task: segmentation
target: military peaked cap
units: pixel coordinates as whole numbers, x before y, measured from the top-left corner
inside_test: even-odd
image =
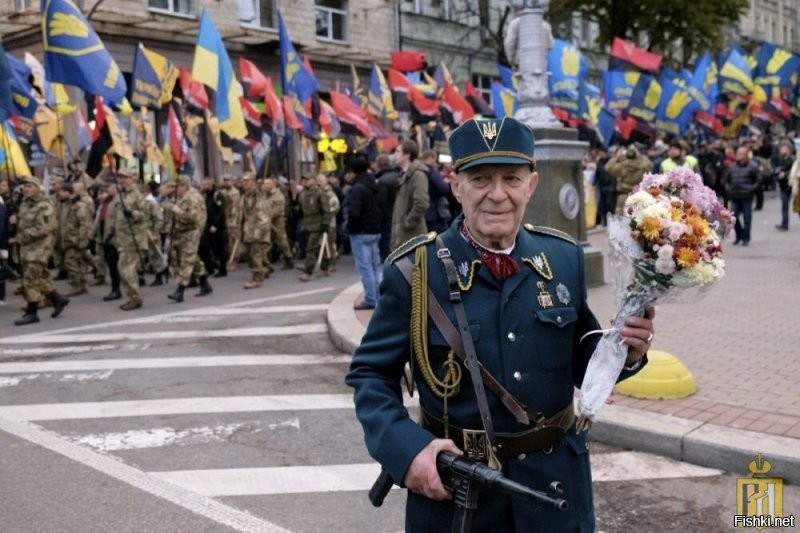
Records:
[[[471,119],[464,123],[453,131],[449,139],[450,153],[454,162],[453,166],[456,173],[479,165],[490,164],[505,164],[509,165],[520,164],[534,165],[534,135],[532,129],[523,123],[511,117],[507,117],[500,119]]]

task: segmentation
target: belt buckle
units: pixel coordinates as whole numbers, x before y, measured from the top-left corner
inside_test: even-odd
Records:
[[[465,456],[473,460],[487,462],[490,457],[490,444],[487,436],[485,430],[470,430],[462,430],[463,436],[464,452]]]

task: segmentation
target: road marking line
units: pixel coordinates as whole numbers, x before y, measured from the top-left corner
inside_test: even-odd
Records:
[[[340,409],[353,409],[353,398],[351,394],[309,394],[302,395],[233,396],[229,397],[201,397],[147,400],[92,402],[37,404],[0,406],[0,416],[14,420],[27,420],[32,421],[86,419],[210,413],[256,412],[269,411],[296,411]]]
[[[327,311],[329,304],[309,304],[309,305],[258,307],[216,308],[205,308],[179,315],[166,316],[148,317],[138,320],[135,324],[183,323],[195,322],[199,322],[205,319],[214,319],[224,316],[233,316],[267,314],[276,314],[305,313]]]
[[[55,434],[28,422],[7,420],[0,418],[0,430],[45,448],[143,491],[179,506],[201,516],[244,533],[289,533],[288,531],[272,523],[204,496],[197,494],[148,474],[114,459],[61,439]]]
[[[87,342],[101,342],[147,340],[195,339],[206,338],[226,338],[256,336],[272,336],[301,335],[327,332],[327,324],[311,324],[305,325],[267,327],[235,328],[212,330],[171,331],[147,332],[124,332],[54,335],[24,336],[0,338],[0,344],[37,344]]]
[[[130,351],[138,349],[143,346],[139,344],[116,345],[114,344],[104,344],[102,345],[86,345],[64,346],[41,348],[6,348],[0,349],[0,355],[13,356],[36,356],[66,354],[74,354],[98,351]]]
[[[0,363],[0,374],[83,371],[159,369],[172,368],[195,368],[216,367],[329,364],[349,363],[352,358],[348,355],[332,355],[277,354],[273,355],[240,355],[181,357],[147,358],[82,360],[18,362]]]
[[[336,289],[336,287],[326,287],[322,288],[300,291],[288,294],[272,296],[264,298],[242,301],[231,304],[227,304],[213,307],[207,307],[185,310],[176,312],[164,313],[143,318],[132,318],[102,323],[92,324],[67,328],[57,329],[47,331],[17,336],[16,338],[33,337],[38,339],[44,336],[91,330],[115,326],[121,326],[139,323],[141,320],[149,320],[160,317],[179,316],[194,313],[200,310],[211,309],[220,309],[244,307],[251,305],[255,305],[273,301],[278,301],[306,296],[331,291]]]
[[[219,469],[149,472],[151,475],[201,494],[214,497],[346,491],[368,491],[381,469],[375,463],[361,464]],[[654,455],[637,452],[617,452],[597,455],[592,458],[592,477],[595,482],[623,481],[641,479],[659,479],[714,476],[722,474],[722,471],[697,466]]]
[[[42,374],[38,373],[17,375],[12,377],[6,377],[0,376],[0,388],[17,386],[24,381],[40,380],[48,382],[58,382],[62,383],[69,382],[84,382],[102,380],[107,380],[115,370],[108,370],[103,372],[94,372],[71,374],[63,374],[55,375],[52,373],[46,373]]]

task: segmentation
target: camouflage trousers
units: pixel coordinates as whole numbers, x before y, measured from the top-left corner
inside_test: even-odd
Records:
[[[147,262],[147,267],[151,269],[155,272],[161,272],[169,265],[166,265],[166,259],[162,250],[160,236],[148,239],[148,247],[145,253],[145,258]]]
[[[119,249],[118,269],[122,287],[128,299],[132,301],[141,302],[142,300],[139,284],[139,277],[138,273],[140,260],[136,249],[125,247]]]
[[[276,249],[279,250],[283,257],[288,259],[293,257],[293,253],[287,236],[285,220],[282,218],[275,221],[272,226],[271,233],[271,241]]]
[[[264,261],[266,252],[269,248],[269,243],[259,242],[251,242],[249,243],[241,243],[240,246],[242,247],[244,256],[246,259],[255,279],[263,280],[267,271],[267,267]]]
[[[104,248],[101,242],[95,242],[94,247],[95,252],[93,257],[93,261],[95,270],[95,276],[98,278],[105,278],[108,274],[108,267],[105,260]]]
[[[323,235],[327,234],[327,231],[318,231],[308,232],[307,236],[306,253],[304,267],[304,271],[308,274],[312,274],[315,268],[320,252]],[[322,258],[320,267],[322,271],[328,271],[330,266],[331,258],[331,245],[329,239],[328,246],[328,253],[324,253]]]
[[[64,267],[67,272],[69,285],[74,289],[82,290],[87,288],[86,271],[86,252],[85,248],[69,247],[64,249]]]
[[[240,240],[241,236],[240,228],[234,225],[229,225],[227,228],[227,244],[226,255],[228,256],[223,259],[234,265],[243,257],[243,245]],[[236,247],[236,257],[231,260],[231,255],[234,251]],[[237,241],[240,241],[237,247]]]
[[[52,260],[55,268],[59,271],[63,270],[65,268],[64,261],[64,251],[62,247],[59,238],[54,247],[52,255]]]
[[[189,232],[182,234],[178,234],[175,238],[175,243],[173,253],[176,261],[175,270],[175,274],[178,279],[178,283],[184,287],[189,285],[192,275],[198,277],[205,276],[207,273],[203,262],[198,255],[200,236],[199,232]]]
[[[23,295],[27,303],[39,303],[47,295],[55,289],[50,273],[45,263],[33,262],[22,262],[21,266],[22,272],[22,281]]]

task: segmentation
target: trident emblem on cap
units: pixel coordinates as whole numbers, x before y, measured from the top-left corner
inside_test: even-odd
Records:
[[[495,122],[486,122],[482,124],[482,134],[486,139],[491,140],[497,135],[497,130]]]

